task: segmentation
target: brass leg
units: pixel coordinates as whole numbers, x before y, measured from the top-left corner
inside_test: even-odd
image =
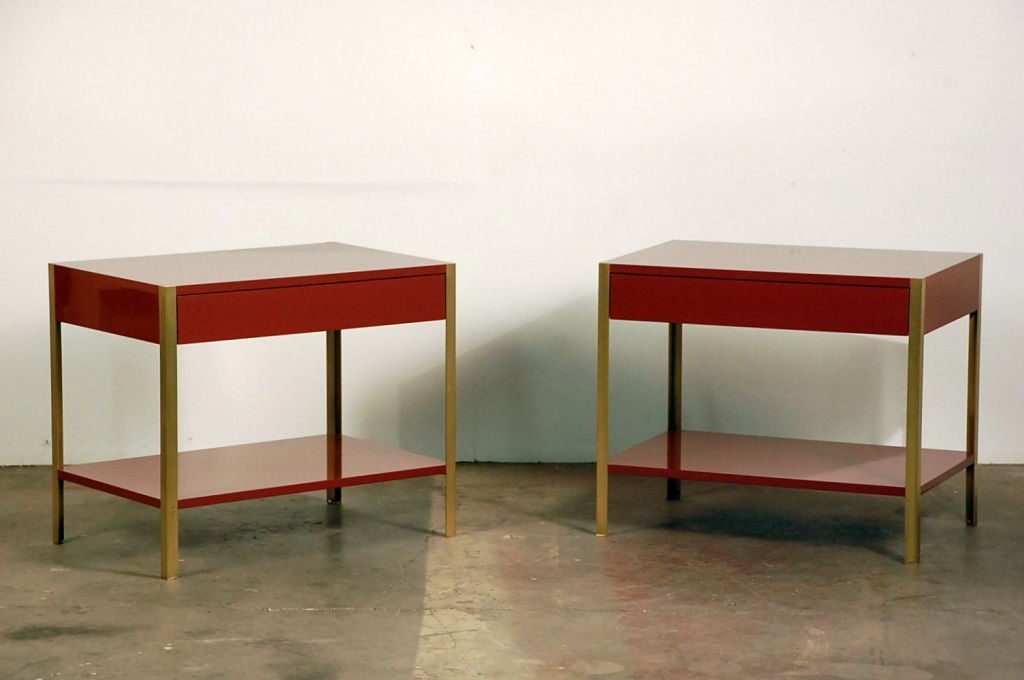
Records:
[[[596,535],[607,536],[608,527],[609,479],[608,475],[609,441],[609,376],[610,332],[609,309],[610,270],[608,263],[600,263],[599,268],[598,322],[597,345],[597,437],[596,470]]]
[[[668,431],[673,432],[680,432],[682,428],[682,324],[670,323],[669,328],[669,357],[668,364],[669,368],[668,403]],[[666,495],[667,500],[679,500],[681,496],[681,478],[667,478]]]
[[[49,268],[51,389],[51,445],[52,459],[51,476],[52,498],[52,542],[59,545],[64,539],[64,482],[58,476],[64,465],[62,353],[62,340],[61,323],[56,319],[54,269],[52,263]]]
[[[342,372],[341,353],[341,330],[326,331],[326,416],[328,437],[342,435],[342,395],[341,376]],[[341,477],[341,449],[329,442],[327,449],[327,474],[329,479]],[[328,504],[341,504],[341,487],[326,489],[326,500]]]
[[[977,493],[976,464],[969,464],[965,470],[965,518],[967,526],[976,526],[977,522]]]
[[[161,578],[173,579],[178,577],[179,534],[178,515],[178,439],[177,378],[177,339],[176,288],[163,286],[159,289],[160,345],[160,448]]]
[[[905,544],[904,563],[917,564],[920,560],[921,455],[922,441],[923,389],[924,311],[925,288],[923,280],[917,279],[911,281],[908,353],[906,432],[905,514]]]
[[[979,389],[980,363],[980,309],[970,314],[969,325],[969,347],[967,401],[966,453],[972,462],[966,469],[965,491],[966,507],[966,521],[969,526],[975,526],[977,522],[977,503],[976,470],[978,451]]]
[[[445,421],[444,425],[445,457],[445,535],[452,538],[456,533],[456,465],[457,443],[456,416],[456,287],[455,264],[447,264],[446,269],[445,359]]]

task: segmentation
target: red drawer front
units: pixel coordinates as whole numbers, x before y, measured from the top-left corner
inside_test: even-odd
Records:
[[[897,335],[907,335],[909,330],[909,288],[849,285],[789,283],[781,282],[623,274],[612,274],[610,280],[610,317],[614,319],[714,325]]]
[[[178,343],[182,344],[382,325],[445,319],[445,274],[340,283],[187,295],[178,296]]]

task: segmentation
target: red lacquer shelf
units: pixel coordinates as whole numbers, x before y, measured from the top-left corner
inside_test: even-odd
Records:
[[[445,474],[445,461],[351,436],[316,435],[307,437],[180,452],[178,507],[183,509],[215,504],[419,477]],[[62,479],[156,507],[160,507],[160,456],[154,455],[70,465],[59,472]],[[341,475],[328,476],[325,458],[340,454]]]
[[[609,458],[608,470],[614,473],[706,481],[895,496],[905,495],[905,447],[835,442],[697,431],[665,432]],[[961,451],[922,449],[922,493],[930,490],[976,461]]]

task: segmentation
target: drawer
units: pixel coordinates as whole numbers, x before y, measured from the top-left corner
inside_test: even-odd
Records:
[[[329,284],[291,286],[213,293],[187,294],[178,296],[178,343],[182,344],[415,322],[445,319],[445,274],[430,275],[359,281]]]
[[[907,335],[909,331],[909,288],[905,287],[780,282],[774,281],[628,274],[612,274],[610,278],[610,317],[614,319],[730,326],[898,335]]]

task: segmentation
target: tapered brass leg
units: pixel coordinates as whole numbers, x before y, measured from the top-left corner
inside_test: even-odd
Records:
[[[445,359],[445,421],[444,425],[445,459],[445,535],[452,538],[456,533],[456,469],[457,447],[456,412],[457,401],[456,384],[456,273],[454,264],[447,264],[446,269]]]
[[[160,501],[161,521],[161,576],[165,579],[173,579],[178,577],[179,534],[178,513],[178,419],[177,394],[177,339],[176,288],[162,286],[159,290],[160,348]]]
[[[326,331],[326,417],[328,438],[342,434],[342,394],[341,377],[342,373],[341,350],[341,330]],[[341,477],[341,450],[328,441],[327,452],[327,474],[329,479]],[[328,504],[341,504],[341,487],[326,489],[326,499]]]
[[[682,428],[682,324],[669,323],[669,356],[668,365],[669,369],[668,400],[668,419],[667,429],[671,432],[680,432]],[[681,478],[667,478],[666,495],[667,500],[679,500],[681,496]]]
[[[976,469],[978,450],[979,390],[980,364],[980,310],[971,313],[969,320],[969,345],[967,402],[966,453],[973,462],[966,469],[965,489],[966,509],[966,523],[973,527],[977,522],[977,492]]]
[[[62,361],[62,338],[61,323],[56,319],[54,268],[52,263],[49,268],[50,324],[51,398],[51,444],[52,464],[51,468],[52,506],[52,542],[59,545],[64,539],[64,483],[58,476],[64,465],[63,398]]]
[[[596,535],[601,536],[607,535],[608,525],[609,479],[608,475],[609,441],[609,374],[610,332],[609,308],[610,269],[608,263],[600,263],[599,270],[597,360],[597,441],[596,464]]]
[[[905,528],[905,542],[904,563],[917,564],[920,560],[921,455],[922,441],[923,391],[924,310],[925,288],[923,280],[916,279],[911,281],[910,305],[910,318],[908,340],[908,354],[906,432],[905,506],[904,512]]]

